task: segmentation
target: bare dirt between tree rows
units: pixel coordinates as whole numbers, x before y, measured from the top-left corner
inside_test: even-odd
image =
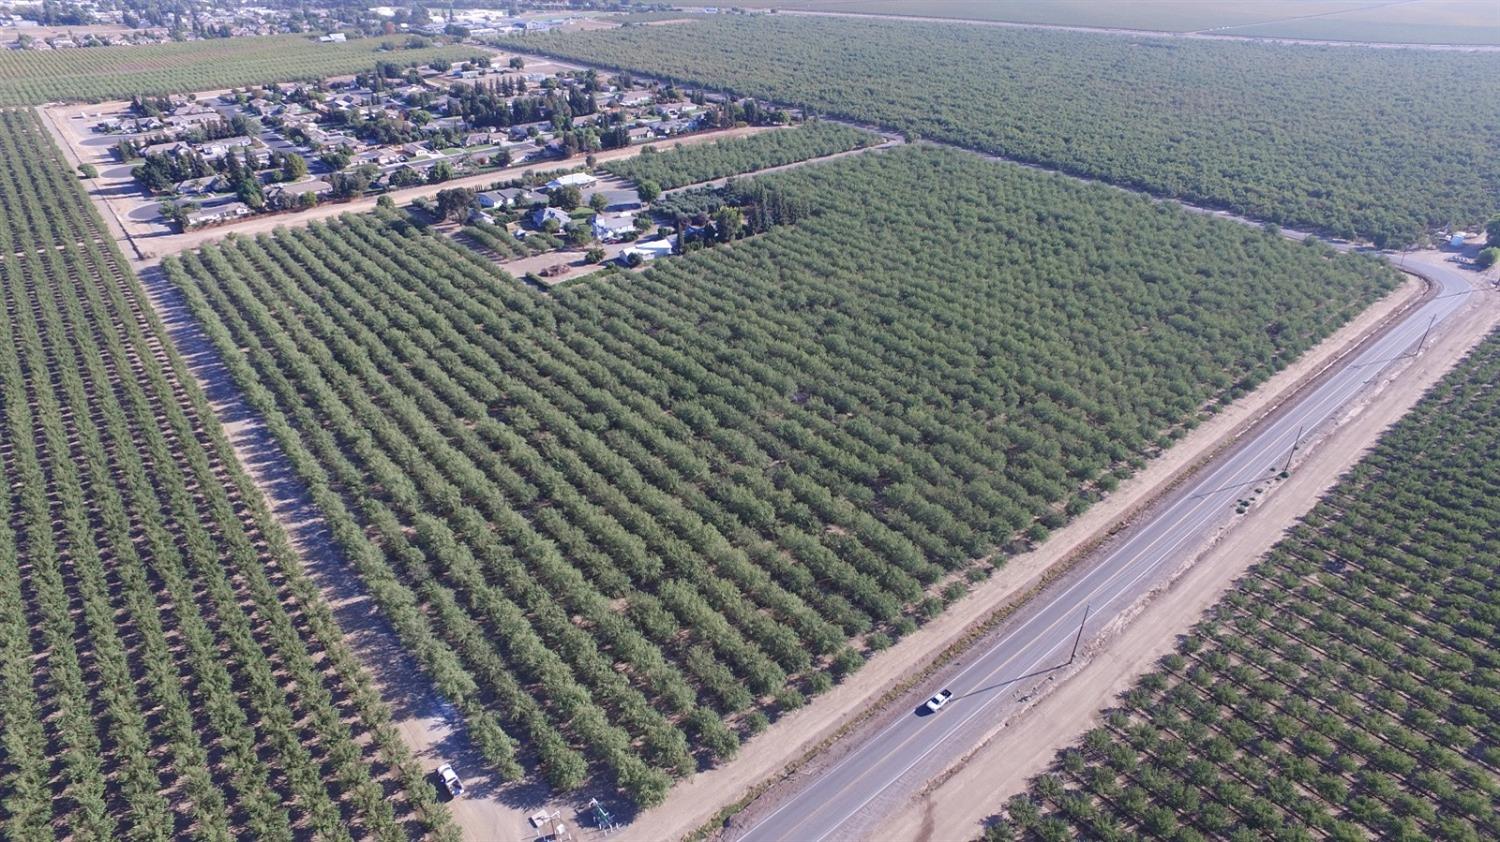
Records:
[[[246,402],[215,347],[189,311],[180,291],[168,281],[159,266],[142,269],[139,278],[171,341],[200,386],[243,468],[266,497],[267,505],[301,558],[305,570],[327,601],[351,649],[369,674],[391,712],[393,724],[426,772],[447,761],[464,770],[469,790],[467,798],[449,804],[457,825],[468,839],[518,839],[526,809],[498,801],[499,779],[485,772],[487,765],[462,728],[461,717],[438,694],[374,603],[346,555],[342,552],[306,487],[261,417]]]

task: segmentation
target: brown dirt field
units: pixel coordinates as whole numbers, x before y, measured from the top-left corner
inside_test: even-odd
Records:
[[[1472,301],[1424,353],[1403,367],[1386,372],[1383,381],[1340,417],[1336,427],[1304,448],[1305,458],[1295,463],[1291,477],[1193,556],[1170,584],[1148,596],[1130,612],[1131,618],[1085,652],[1080,666],[1001,730],[890,822],[890,839],[927,841],[977,838],[984,819],[996,812],[1007,798],[1023,790],[1031,778],[1047,769],[1059,751],[1102,721],[1101,712],[1142,673],[1175,648],[1176,642],[1252,563],[1280,539],[1286,529],[1307,512],[1330,487],[1367,452],[1384,429],[1404,415],[1469,350],[1500,323],[1492,294],[1473,294]]]
[[[865,719],[888,692],[921,676],[937,656],[965,637],[1019,595],[1026,593],[1056,569],[1123,527],[1139,511],[1189,473],[1198,464],[1235,439],[1353,347],[1389,317],[1420,299],[1425,285],[1413,279],[1372,306],[1257,389],[1188,434],[1179,443],[1034,550],[1011,559],[989,579],[939,617],[888,650],[871,657],[859,672],[803,709],[779,719],[766,733],[748,742],[733,761],[677,784],[665,804],[644,813],[620,835],[621,840],[655,840],[686,837],[712,819],[720,810],[772,778],[778,778],[821,743]]]

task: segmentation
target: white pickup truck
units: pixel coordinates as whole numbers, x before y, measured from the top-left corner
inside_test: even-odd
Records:
[[[450,764],[443,764],[436,770],[439,777],[451,797],[456,798],[462,796],[464,792],[464,785]]]

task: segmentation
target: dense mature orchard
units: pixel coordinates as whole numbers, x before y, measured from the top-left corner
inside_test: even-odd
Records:
[[[1490,44],[1500,42],[1490,0],[1409,0],[1377,4],[1364,0],[1242,0],[1238,2],[1205,2],[1201,0],[1132,0],[1123,3],[1106,0],[740,0],[737,6],[790,10],[929,17],[1178,32],[1209,30],[1215,34],[1413,43]]]
[[[164,95],[280,82],[305,81],[369,71],[379,59],[407,65],[442,58],[455,61],[486,52],[473,47],[450,46],[384,51],[380,39],[362,39],[340,44],[319,43],[301,35],[199,40],[160,45],[105,47],[56,51],[0,50],[0,106],[29,105],[55,101],[94,101],[129,98],[134,95]]]
[[[32,112],[0,111],[0,292],[0,477],[0,824],[7,839],[303,839],[401,839],[447,831],[446,814],[389,722],[389,714],[342,642],[341,632],[229,450],[200,392],[166,342],[140,288]]]
[[[753,8],[766,7],[785,10],[917,16],[1043,24],[1178,31],[1185,31],[1262,22],[1275,18],[1329,13],[1367,4],[1362,0],[1247,0],[1235,3],[1205,3],[1200,0],[1134,0],[1128,3],[1069,0],[749,0],[741,5]]]
[[[1378,50],[1159,39],[932,23],[761,15],[713,17],[690,23],[529,37],[529,47],[600,64],[666,76],[895,128],[1131,187],[1232,209],[1265,220],[1401,244],[1431,226],[1479,224],[1493,212],[1500,189],[1500,116],[1463,105],[1500,100],[1500,54]]]
[[[464,226],[457,236],[461,241],[465,241],[480,251],[500,261],[523,257],[557,249],[563,246],[562,241],[541,231],[530,231],[524,239],[518,239],[504,227],[485,221],[481,221]]]
[[[789,129],[780,129],[752,136],[649,153],[606,163],[603,168],[617,175],[638,181],[653,181],[664,190],[831,155],[879,142],[879,137],[866,131],[841,124],[823,121],[814,121]]]
[[[1125,694],[1123,704],[1024,795],[1012,800],[989,838],[1213,838],[1472,840],[1500,838],[1500,590],[1495,586],[1500,552],[1500,391],[1500,334],[1495,334],[1440,384],[1216,607],[1162,666]]]
[[[544,296],[496,272],[491,262],[388,211],[228,242],[165,263],[254,404],[264,412],[388,616],[502,771],[517,775],[529,755],[555,787],[570,788],[601,767],[640,804],[660,800],[673,776],[734,752],[742,735],[862,663],[861,647],[884,645],[964,591],[957,574],[981,572],[974,559],[1059,524],[1216,401],[1242,392],[1393,285],[1381,264],[1193,215],[1122,194],[934,148],[905,148],[757,178],[822,210],[799,224]]]

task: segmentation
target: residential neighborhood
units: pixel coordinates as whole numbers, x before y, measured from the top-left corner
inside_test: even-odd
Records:
[[[165,222],[184,229],[220,224],[254,214],[287,212],[402,188],[439,183],[519,165],[544,165],[598,152],[667,141],[692,133],[741,125],[786,123],[793,115],[744,102],[710,100],[705,93],[547,64],[528,68],[525,58],[480,56],[468,62],[402,66],[389,61],[351,78],[238,89],[210,95],[135,99],[116,111],[87,116],[92,134],[112,144],[115,160],[126,168]],[[513,194],[480,197],[481,208],[536,204],[537,196]],[[594,176],[574,172],[545,185],[546,190],[589,187]],[[609,205],[634,201],[630,195],[609,196]]]

